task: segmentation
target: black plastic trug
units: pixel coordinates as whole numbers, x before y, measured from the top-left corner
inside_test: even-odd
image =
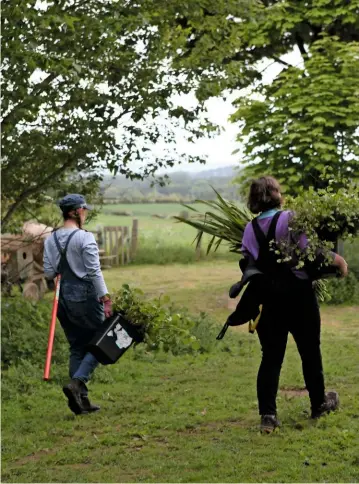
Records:
[[[88,351],[92,353],[101,364],[106,365],[115,363],[127,350],[135,342],[139,343],[145,338],[141,327],[133,324],[124,318],[121,313],[114,313],[111,317],[106,319],[101,329],[92,340],[87,347]]]

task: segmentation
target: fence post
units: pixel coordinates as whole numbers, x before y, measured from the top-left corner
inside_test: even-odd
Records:
[[[126,251],[126,262],[128,265],[131,261],[131,256],[130,252],[131,248],[130,232],[130,228],[128,227],[126,227],[126,237],[125,241]]]
[[[138,219],[133,219],[132,226],[131,243],[130,256],[131,260],[134,260],[136,255],[137,248],[138,242]]]
[[[123,226],[121,228],[121,264],[124,265],[125,263],[125,246],[124,248],[125,242],[125,234],[126,228],[127,227]]]
[[[107,254],[107,249],[108,251],[107,244],[107,233],[108,235],[107,229],[108,228],[104,227],[103,232],[103,249],[105,250],[105,254]]]
[[[124,261],[127,265],[129,261],[129,258],[127,242],[129,230],[130,229],[126,226],[122,228],[124,229],[123,233],[123,239],[122,241],[123,245],[124,257]]]
[[[109,234],[109,255],[113,255],[113,236],[112,227],[109,227],[108,236]]]
[[[99,249],[102,249],[104,244],[103,237],[102,229],[100,225],[99,224],[96,228],[97,236],[97,242]]]
[[[115,236],[115,253],[116,257],[115,262],[116,266],[119,266],[119,247],[120,243],[119,238],[120,238],[119,227],[116,227]]]

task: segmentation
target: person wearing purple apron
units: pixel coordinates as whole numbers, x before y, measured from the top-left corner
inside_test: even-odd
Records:
[[[70,382],[63,387],[63,391],[68,399],[69,408],[76,414],[83,414],[100,410],[98,406],[91,403],[88,397],[88,390],[86,385],[98,364],[96,358],[86,350],[88,344],[100,328],[105,318],[112,314],[111,302],[101,270],[100,265],[98,248],[93,234],[82,229],[87,213],[90,208],[82,195],[72,194],[66,196],[59,202],[64,218],[64,225],[53,232],[51,236],[45,241],[44,258],[44,271],[47,278],[52,279],[60,273],[61,279],[58,312],[57,316],[64,331],[70,347],[69,370]]]
[[[266,176],[253,181],[250,190],[248,206],[252,213],[260,215],[246,226],[243,237],[241,250],[244,257],[255,261],[255,264],[267,278],[263,292],[263,306],[257,329],[262,351],[262,359],[257,378],[257,393],[262,432],[269,433],[280,425],[277,415],[276,399],[281,368],[285,353],[289,331],[293,335],[302,361],[303,376],[310,397],[312,418],[317,418],[337,408],[339,404],[339,398],[336,392],[325,392],[325,388],[320,345],[320,330],[321,324],[319,307],[310,275],[304,270],[297,270],[295,261],[279,264],[276,260],[274,251],[270,249],[271,242],[286,241],[292,236],[289,230],[289,222],[292,215],[291,211],[281,211],[282,200],[279,183],[273,178]],[[337,267],[343,278],[347,275],[347,264],[339,254],[332,253],[332,265]],[[302,233],[296,241],[299,248],[304,251],[309,242]]]

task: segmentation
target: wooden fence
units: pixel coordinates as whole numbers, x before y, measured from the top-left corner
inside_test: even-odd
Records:
[[[137,249],[138,237],[138,220],[134,219],[132,222],[132,230],[127,226],[109,226],[99,227],[97,231],[92,231],[96,238],[99,248],[101,265],[103,269],[126,264],[135,259]]]

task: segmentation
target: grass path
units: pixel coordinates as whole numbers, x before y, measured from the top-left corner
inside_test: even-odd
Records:
[[[189,307],[192,312],[197,313],[203,311],[215,317],[220,321],[228,315],[229,307],[233,307],[233,301],[229,299],[228,294],[229,286],[240,278],[238,265],[233,262],[218,262],[206,262],[185,265],[179,264],[164,266],[128,266],[120,270],[110,270],[105,272],[105,278],[110,291],[116,291],[124,282],[140,288],[151,297],[159,297],[162,293],[170,296],[172,301],[183,307]]]
[[[282,373],[278,402],[283,428],[272,436],[261,436],[258,432],[255,380],[260,357],[260,349],[256,336],[250,335],[245,328],[231,330],[215,352],[194,357],[176,357],[166,354],[147,354],[140,351],[127,353],[115,366],[99,368],[90,396],[102,406],[101,413],[76,418],[69,412],[59,386],[66,375],[66,368],[53,368],[54,380],[48,384],[41,383],[41,369],[33,375],[34,387],[32,391],[17,394],[12,400],[3,402],[2,410],[3,482],[357,482],[359,478],[358,436],[359,432],[359,354],[358,307],[344,308],[327,307],[323,309],[323,357],[328,389],[336,388],[341,394],[342,410],[315,423],[308,419],[309,401],[303,386],[299,358],[291,338]],[[113,289],[126,282],[140,287],[149,295],[169,294],[176,304],[189,307],[193,312],[206,311],[220,323],[229,312],[227,292],[230,284],[237,280],[238,274],[235,264],[222,262],[218,264],[130,267],[105,273],[109,287]],[[226,351],[225,340],[232,337],[236,343],[231,351]]]

